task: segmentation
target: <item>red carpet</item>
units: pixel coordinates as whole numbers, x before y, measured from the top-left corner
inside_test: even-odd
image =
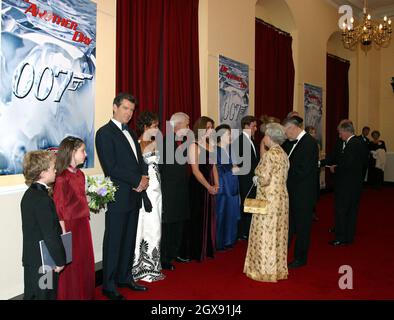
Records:
[[[232,251],[218,252],[216,258],[200,263],[176,264],[176,271],[166,271],[167,278],[161,281],[147,285],[150,289],[145,292],[134,292],[127,289],[118,289],[129,300],[226,300],[313,299],[317,300],[334,299],[394,299],[394,188],[386,187],[379,191],[366,189],[363,193],[360,207],[356,239],[354,245],[343,247],[333,247],[327,244],[333,237],[327,230],[333,225],[333,197],[332,193],[321,196],[318,206],[318,215],[320,220],[314,223],[308,266],[290,271],[288,280],[272,283],[256,282],[246,277],[243,273],[243,265],[247,245],[245,241],[239,242]],[[339,278],[343,275],[338,272],[341,265],[350,265],[353,270],[353,290],[341,290],[338,285]],[[100,286],[97,290],[97,299],[103,299]]]

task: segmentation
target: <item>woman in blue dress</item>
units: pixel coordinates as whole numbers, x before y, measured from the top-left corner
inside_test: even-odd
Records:
[[[239,170],[238,166],[233,165],[230,154],[231,134],[231,127],[225,124],[222,124],[216,128],[217,139],[218,143],[217,152],[217,166],[219,177],[219,190],[216,196],[216,214],[217,218],[216,229],[216,244],[217,250],[224,250],[233,247],[237,238],[237,233],[238,221],[240,218],[240,197],[239,192],[238,177],[236,174]]]

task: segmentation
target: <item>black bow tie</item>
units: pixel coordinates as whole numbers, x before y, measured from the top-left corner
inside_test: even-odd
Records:
[[[128,130],[128,125],[126,124],[122,124],[122,131],[127,130]]]

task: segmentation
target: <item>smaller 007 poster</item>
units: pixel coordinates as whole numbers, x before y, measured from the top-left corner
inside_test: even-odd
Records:
[[[219,56],[219,108],[220,124],[225,123],[234,129],[241,129],[241,119],[248,114],[249,100],[249,72],[248,65],[230,59],[223,56]]]

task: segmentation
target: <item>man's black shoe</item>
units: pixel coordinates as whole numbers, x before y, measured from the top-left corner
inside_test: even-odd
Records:
[[[335,240],[332,241],[328,243],[333,246],[340,246],[347,245],[348,243],[343,241]]]
[[[306,262],[299,260],[296,260],[292,261],[292,262],[288,264],[288,268],[292,269],[301,267],[306,265]]]
[[[124,297],[122,295],[115,291],[102,290],[102,294],[108,298],[108,299],[113,300],[124,300]]]
[[[176,262],[185,263],[191,262],[191,259],[190,258],[186,258],[180,257],[178,256],[175,260]]]
[[[128,288],[135,291],[147,291],[148,289],[147,287],[140,285],[139,285],[133,281],[134,282],[126,283],[120,283],[119,282],[118,287],[123,288]]]
[[[173,264],[165,262],[163,262],[161,263],[162,269],[168,270],[172,270],[171,271],[175,270],[175,266]]]

